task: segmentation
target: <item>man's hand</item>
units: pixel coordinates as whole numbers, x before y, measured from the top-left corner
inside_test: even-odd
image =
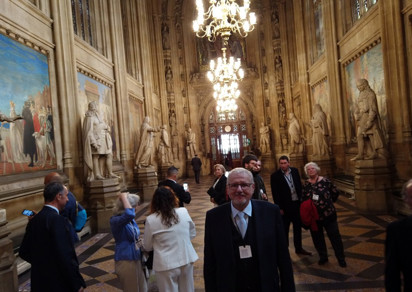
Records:
[[[264,193],[262,193],[261,196],[263,200],[268,201],[268,198],[266,194]]]

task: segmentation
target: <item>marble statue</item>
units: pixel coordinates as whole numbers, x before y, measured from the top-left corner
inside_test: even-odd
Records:
[[[327,117],[322,108],[320,104],[314,104],[314,111],[310,123],[312,130],[312,135],[313,157],[315,159],[329,159],[329,133],[327,121]]]
[[[160,162],[163,164],[173,164],[173,161],[171,149],[171,143],[169,137],[169,136],[166,125],[164,125],[160,127],[161,136],[158,148],[159,158]]]
[[[262,121],[261,126],[259,131],[260,133],[260,150],[262,154],[264,154],[270,152],[270,131],[269,126],[265,126],[263,122]]]
[[[162,46],[164,50],[166,50],[170,49],[169,34],[169,28],[167,24],[165,23],[163,23],[162,26]]]
[[[112,149],[112,145],[113,145],[110,133],[110,127],[105,122],[99,113],[98,108],[98,102],[93,101],[88,104],[88,110],[85,114],[85,117],[83,125],[84,161],[88,169],[87,181],[100,180],[107,178],[120,178],[112,172],[112,162],[113,158]]]
[[[188,159],[190,159],[194,157],[196,153],[196,138],[195,133],[192,132],[191,128],[188,128],[186,131],[186,143],[187,155]]]
[[[370,87],[368,81],[365,79],[359,79],[356,84],[359,91],[359,94],[355,111],[355,118],[358,125],[357,132],[358,154],[351,160],[361,160],[365,159],[369,160],[379,158],[377,157],[386,158],[387,156],[387,151],[385,147],[385,142],[382,130],[381,120],[378,109],[376,94]]]
[[[150,127],[150,117],[146,116],[141,127],[141,133],[140,144],[136,156],[135,163],[138,168],[145,168],[149,167],[153,165],[153,147],[154,147],[153,143],[154,133],[160,131],[160,127]]]
[[[294,113],[289,113],[289,125],[288,132],[290,136],[290,141],[291,145],[290,154],[301,154],[303,153],[304,145],[304,140],[302,136],[301,129],[299,122],[296,117]]]
[[[173,91],[173,74],[170,66],[168,66],[167,65],[165,74],[166,84],[166,89],[168,93],[172,93]]]

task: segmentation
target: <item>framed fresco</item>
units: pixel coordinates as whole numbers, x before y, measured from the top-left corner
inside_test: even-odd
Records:
[[[88,104],[93,101],[97,101],[99,105],[99,109],[98,109],[106,124],[110,126],[111,130],[111,137],[113,144],[112,148],[113,154],[113,161],[120,161],[119,152],[117,149],[118,134],[116,128],[117,130],[117,121],[114,117],[116,112],[113,99],[112,90],[109,86],[93,79],[80,72],[77,73],[78,85],[78,94],[81,116],[82,114],[82,122],[83,124],[84,115],[88,109]]]
[[[351,140],[355,142],[356,132],[356,125],[354,115],[356,105],[359,92],[356,86],[357,80],[363,78],[368,80],[370,86],[376,95],[382,126],[382,130],[387,140],[388,136],[388,124],[387,107],[384,79],[382,48],[381,44],[379,43],[368,51],[357,58],[345,66],[345,76],[346,82],[345,95],[348,106],[348,114],[351,128],[350,131]]]
[[[0,110],[1,114],[0,135],[0,176],[31,172],[47,169],[57,169],[55,146],[55,136],[54,132],[52,102],[50,86],[49,66],[47,56],[4,35],[0,34],[0,69],[2,73],[0,77]]]

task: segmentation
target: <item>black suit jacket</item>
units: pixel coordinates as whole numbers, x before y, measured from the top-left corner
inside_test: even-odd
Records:
[[[270,180],[271,184],[272,195],[275,203],[280,207],[280,209],[286,212],[292,208],[292,203],[291,192],[288,184],[281,169],[279,169],[273,173]],[[295,167],[290,167],[293,181],[299,200],[300,201],[302,194],[302,185],[300,176],[298,171]]]
[[[86,287],[84,280],[79,271],[79,266],[72,239],[71,237],[69,223],[66,218],[58,214],[54,209],[44,206],[42,210],[30,220],[26,228],[26,232],[21,245],[19,253],[22,258],[31,264],[31,291],[51,291],[77,291],[82,287]]]
[[[385,283],[386,291],[401,291],[401,272],[403,275],[404,283],[404,287],[403,291],[412,291],[412,215],[404,219],[390,223],[387,228],[387,235],[385,245],[385,257],[386,261],[385,272]]]
[[[175,193],[179,200],[179,207],[183,207],[184,205],[183,203],[189,204],[191,200],[191,196],[189,192],[186,192],[182,186],[172,180],[168,179],[165,180],[158,183],[158,187],[163,186],[167,186],[171,188]]]
[[[227,179],[225,175],[223,174],[220,178],[218,183],[216,185],[214,189],[212,185],[207,192],[210,196],[212,198],[214,198],[215,203],[219,205],[221,205],[227,202],[226,197],[226,187]],[[215,179],[213,185],[216,181],[216,179]]]
[[[201,169],[202,163],[200,158],[198,157],[193,157],[191,161],[191,164],[194,171],[200,171]]]
[[[288,291],[295,291],[293,272],[290,256],[287,245],[283,225],[278,206],[264,201],[252,200],[252,216],[255,217],[255,238],[257,254],[252,256],[257,257],[259,268],[259,275],[261,287],[261,292]],[[235,292],[236,282],[236,263],[235,254],[232,234],[233,222],[231,216],[231,204],[224,204],[208,211],[206,215],[204,251],[204,269],[205,291],[208,292],[212,291]]]

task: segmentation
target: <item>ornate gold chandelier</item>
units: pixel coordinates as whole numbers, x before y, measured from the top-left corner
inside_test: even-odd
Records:
[[[210,62],[210,70],[207,74],[208,79],[213,83],[218,83],[216,82],[224,83],[242,80],[244,76],[244,72],[241,67],[241,61],[239,57],[235,62],[235,57],[230,57],[228,62],[226,55],[226,48],[222,48],[222,57],[217,58],[217,63],[212,59]]]
[[[217,36],[221,36],[223,40],[224,45],[226,45],[232,32],[237,33],[244,38],[253,30],[256,23],[256,15],[252,12],[249,13],[250,7],[250,0],[244,0],[244,5],[240,7],[235,0],[209,0],[210,6],[206,13],[204,11],[203,0],[196,0],[196,6],[198,13],[197,19],[193,21],[193,28],[199,38],[207,37],[209,41],[214,42]]]

